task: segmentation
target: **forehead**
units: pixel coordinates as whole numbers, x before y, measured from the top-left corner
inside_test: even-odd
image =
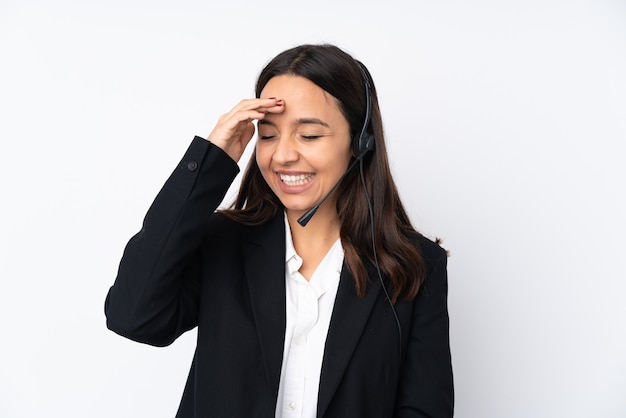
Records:
[[[285,106],[285,111],[280,114],[274,114],[268,113],[266,119],[280,119],[302,118],[313,117],[321,119],[330,124],[346,120],[340,110],[338,101],[331,95],[311,81],[304,77],[293,75],[281,75],[273,77],[269,80],[261,92],[260,97],[265,98],[275,97],[284,100]]]

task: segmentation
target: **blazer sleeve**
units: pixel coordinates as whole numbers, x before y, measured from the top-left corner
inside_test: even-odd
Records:
[[[416,298],[413,309],[413,316],[396,403],[395,417],[429,417],[444,418],[453,416],[454,398],[453,379],[449,339],[449,319],[447,307],[447,252],[431,242],[425,260],[428,274]]]
[[[184,332],[197,326],[200,266],[197,253],[205,235],[207,221],[223,199],[230,185],[239,171],[238,165],[218,147],[199,137],[195,137],[184,156],[159,193],[146,214],[142,228],[126,245],[119,267],[118,274],[105,300],[105,312],[108,328],[121,335],[136,341],[159,346],[168,345]]]

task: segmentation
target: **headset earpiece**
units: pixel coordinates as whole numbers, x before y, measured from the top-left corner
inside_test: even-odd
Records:
[[[364,155],[374,149],[374,143],[375,143],[373,134],[369,132],[365,132],[361,138],[360,139],[359,143],[358,154],[356,155]]]
[[[371,89],[368,75],[363,65],[357,61],[363,77],[365,89],[366,107],[364,122],[360,132],[353,140],[353,153],[357,158],[361,158],[366,154],[374,149],[375,140],[371,125],[371,110],[372,106]]]

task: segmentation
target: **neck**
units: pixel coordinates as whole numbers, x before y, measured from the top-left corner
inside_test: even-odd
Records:
[[[329,205],[323,204],[315,215],[304,228],[296,221],[303,213],[287,210],[287,218],[291,230],[291,234],[294,247],[297,253],[302,259],[303,263],[299,270],[302,275],[308,280],[312,277],[319,264],[339,237],[340,233],[340,221],[334,205]],[[327,208],[332,208],[332,211]]]
[[[323,204],[305,227],[301,226],[296,220],[303,214],[299,211],[295,211],[287,210],[287,217],[290,227],[294,246],[297,252],[301,255],[313,249],[322,250],[328,250],[340,236],[340,220],[335,208],[334,202],[330,201]]]

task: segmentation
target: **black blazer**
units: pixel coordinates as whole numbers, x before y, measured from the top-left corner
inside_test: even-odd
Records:
[[[108,327],[119,334],[137,341],[159,346],[168,345],[184,332],[198,325],[197,347],[177,417],[274,418],[281,369],[286,319],[285,306],[285,228],[282,214],[264,225],[255,227],[244,226],[214,213],[238,171],[238,165],[218,148],[197,136],[147,212],[142,229],[127,244],[116,279],[107,296],[105,306]],[[416,299],[410,302],[397,302],[395,307],[401,326],[400,332],[375,270],[371,271],[366,297],[357,298],[352,277],[344,264],[326,343],[320,381],[317,416],[326,418],[449,417],[453,415],[453,386],[448,332],[446,254],[442,248],[421,236],[416,241],[427,266],[427,278]]]

